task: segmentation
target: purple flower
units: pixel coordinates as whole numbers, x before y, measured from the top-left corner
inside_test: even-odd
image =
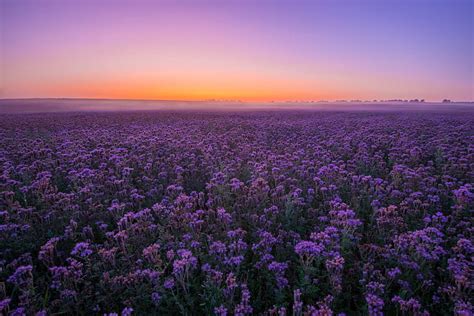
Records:
[[[5,311],[5,313],[11,301],[11,299],[10,298],[6,298],[0,301],[0,312],[1,312]]]
[[[197,259],[193,256],[191,251],[185,249],[182,249],[178,250],[178,256],[181,258],[176,260],[173,263],[173,274],[175,275],[179,275],[183,273],[186,273],[197,266]]]
[[[374,316],[381,316],[383,315],[383,311],[384,303],[382,299],[377,296],[373,294],[367,294],[365,298],[368,306],[368,311],[369,315]]]
[[[71,255],[74,255],[83,258],[85,258],[91,255],[93,252],[90,248],[90,244],[86,242],[81,242],[77,243],[71,252]]]
[[[151,296],[152,303],[156,306],[158,306],[161,300],[161,295],[159,293],[155,292],[153,292]]]
[[[30,265],[26,265],[28,266],[22,266],[18,267],[14,273],[6,280],[9,282],[17,286],[21,287],[26,285],[30,285],[32,281],[32,271],[33,267]]]
[[[227,308],[225,308],[222,304],[221,306],[214,308],[214,312],[216,316],[227,316]]]
[[[396,249],[409,255],[429,261],[435,261],[441,259],[439,258],[447,253],[442,246],[444,239],[444,234],[434,227],[428,227],[424,229],[406,233],[395,237],[394,242]]]
[[[396,268],[390,269],[387,271],[387,276],[388,274],[389,278],[393,279],[400,274],[401,274],[401,270],[397,267]]]
[[[164,285],[163,286],[167,289],[171,289],[175,286],[175,282],[173,278],[169,278],[164,281]]]
[[[286,287],[288,284],[288,279],[284,277],[286,269],[288,268],[288,264],[280,262],[272,261],[268,266],[268,270],[274,273],[275,278],[277,283],[277,287],[280,289]]]
[[[294,289],[294,294],[293,309],[293,313],[295,316],[302,315],[303,303],[301,300],[301,291],[300,289],[296,289],[295,291]]]
[[[17,308],[10,313],[9,315],[14,316],[24,316],[28,315],[26,313],[26,309],[23,307],[19,307]]]
[[[129,316],[133,314],[131,313],[135,310],[134,309],[130,307],[126,307],[122,310],[121,315],[124,316]]]
[[[312,241],[301,241],[296,244],[294,248],[296,253],[298,254],[305,265],[308,265],[312,263],[315,258],[321,255],[324,249],[321,245],[316,243]]]
[[[239,316],[249,315],[252,314],[253,310],[252,306],[250,304],[250,292],[245,284],[241,284],[241,302],[236,306],[234,311],[234,315]]]

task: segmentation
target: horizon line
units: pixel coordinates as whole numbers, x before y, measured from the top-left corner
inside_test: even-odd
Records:
[[[8,98],[0,98],[0,101],[19,100],[73,100],[122,101],[140,101],[163,102],[188,102],[192,103],[211,102],[225,102],[248,103],[390,103],[438,103],[442,104],[457,103],[474,103],[474,100],[456,100],[446,99],[435,101],[420,99],[375,99],[371,100],[351,99],[325,100],[307,100],[303,99],[273,100],[251,100],[229,99],[223,99],[213,98],[197,100],[175,99],[157,99],[135,98],[104,98],[82,97],[29,97],[25,98],[17,97],[10,97]]]

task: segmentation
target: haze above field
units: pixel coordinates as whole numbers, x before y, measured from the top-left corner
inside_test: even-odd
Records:
[[[473,69],[473,0],[440,1],[165,1],[132,0],[110,1],[77,0],[73,1],[47,0],[0,0],[0,98],[87,98],[185,100],[228,99],[258,102],[291,100],[390,99],[424,99],[428,101],[455,100],[472,101],[474,88]],[[144,102],[127,102],[139,109]],[[95,104],[101,108],[106,100]],[[181,103],[168,103],[179,107]]]
[[[307,102],[247,102],[213,101],[177,101],[155,100],[119,100],[95,99],[0,99],[0,114],[29,113],[70,112],[78,112],[101,111],[109,112],[114,111],[194,111],[254,111],[297,110],[320,111],[409,111],[466,112],[474,113],[474,103],[462,102],[441,103],[427,102]]]

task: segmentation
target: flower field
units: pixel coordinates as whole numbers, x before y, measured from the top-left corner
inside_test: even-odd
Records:
[[[474,282],[474,117],[473,113],[397,112],[273,112],[232,113],[164,112],[92,113],[0,115],[0,314],[10,315],[296,315],[472,315]]]

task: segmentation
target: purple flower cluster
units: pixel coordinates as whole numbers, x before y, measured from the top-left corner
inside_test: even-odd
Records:
[[[474,265],[473,213],[474,207],[474,117],[472,113],[396,112],[274,112],[209,113],[155,112],[6,115],[0,117],[0,315],[7,315],[146,315],[150,314],[225,315],[473,315]]]

